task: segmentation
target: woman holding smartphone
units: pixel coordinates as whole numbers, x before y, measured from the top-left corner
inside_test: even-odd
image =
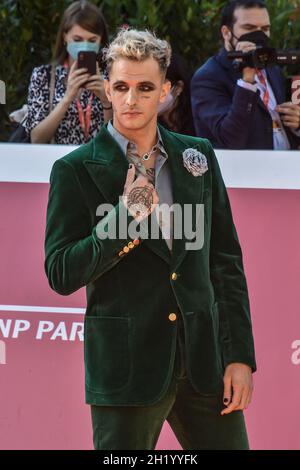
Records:
[[[77,56],[80,51],[92,51],[98,54],[101,48],[108,44],[107,25],[100,9],[87,1],[76,1],[68,7],[64,13],[57,35],[53,64],[39,66],[33,69],[28,92],[28,113],[26,125],[26,130],[30,137],[32,143],[43,143],[72,144],[76,145],[86,143],[98,133],[103,124],[112,117],[112,107],[105,94],[103,84],[103,77],[101,76],[98,63],[96,65],[96,74],[90,75],[87,68],[78,68]]]

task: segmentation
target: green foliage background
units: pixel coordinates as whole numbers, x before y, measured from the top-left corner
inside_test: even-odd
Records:
[[[0,140],[6,140],[11,130],[8,117],[8,113],[22,106],[26,99],[27,89],[32,67],[50,62],[57,29],[62,13],[73,0],[53,0],[49,3],[44,0],[0,0],[0,78],[6,82],[6,105],[0,105]],[[225,2],[224,0],[216,0],[210,1],[202,0],[90,0],[101,7],[108,23],[110,36],[113,36],[118,27],[125,23],[140,28],[148,28],[154,30],[161,37],[168,39],[176,50],[184,55],[193,71],[219,49],[219,27],[220,11]],[[272,22],[272,34],[273,44],[280,48],[300,48],[300,0],[267,0]]]

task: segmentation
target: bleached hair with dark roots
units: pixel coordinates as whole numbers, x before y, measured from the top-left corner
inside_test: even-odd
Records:
[[[171,47],[168,41],[157,38],[155,34],[147,30],[142,31],[134,29],[121,29],[115,38],[108,47],[103,50],[103,57],[106,63],[108,73],[109,73],[113,64],[117,59],[122,58],[139,61],[143,61],[149,58],[153,58],[158,62],[161,72],[165,74],[171,59]]]

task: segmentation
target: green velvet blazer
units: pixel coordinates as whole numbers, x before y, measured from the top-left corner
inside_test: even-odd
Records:
[[[174,204],[204,204],[204,244],[200,250],[185,250],[186,237],[173,239],[173,248],[171,253],[164,239],[144,239],[122,257],[118,253],[132,240],[129,236],[125,239],[98,238],[99,233],[104,233],[112,220],[118,221],[120,205],[119,197],[123,192],[128,166],[127,158],[104,126],[96,138],[55,162],[51,171],[45,240],[45,269],[51,288],[61,295],[68,295],[86,285],[87,305],[85,318],[84,343],[86,403],[100,405],[147,405],[157,402],[167,390],[172,375],[176,345],[177,321],[169,314],[182,315],[185,332],[187,371],[191,382],[198,393],[210,395],[222,392],[224,368],[233,361],[247,364],[255,371],[256,367],[248,295],[241,250],[233,220],[228,196],[212,146],[208,140],[172,133],[160,126],[163,143],[169,157]],[[183,165],[182,153],[188,148],[196,148],[207,157],[208,169],[202,176],[193,176]],[[96,215],[97,206],[105,203],[113,204],[114,208],[100,217]],[[128,222],[135,220],[128,212]]]

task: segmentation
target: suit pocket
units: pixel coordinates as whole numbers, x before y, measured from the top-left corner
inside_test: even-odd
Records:
[[[129,325],[130,319],[122,317],[103,317],[85,316],[85,344],[84,348],[85,354],[85,361],[86,383],[88,389],[97,393],[109,393],[119,391],[125,387],[129,380],[131,366],[131,362],[129,352]]]
[[[216,305],[194,310],[194,314],[186,315],[187,351],[187,361],[191,376],[194,380],[200,390],[213,390],[213,392],[207,391],[208,394],[215,393],[215,390],[219,388],[223,378],[221,365],[221,361],[218,337],[218,310]]]

